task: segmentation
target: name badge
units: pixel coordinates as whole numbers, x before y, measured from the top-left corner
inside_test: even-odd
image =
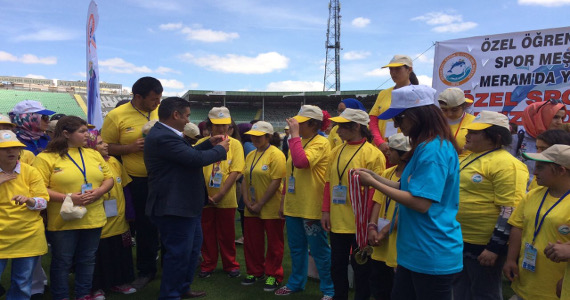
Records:
[[[382,218],[378,218],[377,229],[379,233],[385,226],[386,226],[390,224],[390,220],[389,220]]]
[[[92,183],[86,183],[81,186],[81,193],[83,194],[87,191],[89,191],[93,189],[92,187]]]
[[[103,201],[105,213],[107,218],[117,216],[118,214],[117,200],[115,199],[111,199]]]
[[[288,181],[287,188],[287,192],[291,193],[295,193],[295,178],[292,176],[290,176]]]
[[[215,188],[220,188],[222,183],[223,176],[221,172],[216,172],[215,174],[211,175],[209,183],[209,186]]]
[[[332,197],[332,203],[335,204],[346,204],[347,190],[347,186],[339,185],[335,186],[333,186]]]
[[[252,186],[250,186],[250,198],[252,202],[256,202],[255,191],[254,187]]]
[[[522,265],[523,268],[532,272],[534,272],[536,267],[537,250],[532,244],[526,243],[525,242],[525,247],[524,256],[523,260]]]

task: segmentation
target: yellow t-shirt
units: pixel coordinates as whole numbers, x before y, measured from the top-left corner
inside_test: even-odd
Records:
[[[396,247],[397,235],[397,227],[395,226],[393,230],[389,235],[387,239],[384,240],[380,246],[373,247],[374,250],[371,256],[372,259],[385,262],[388,267],[397,267],[397,251]],[[391,199],[388,204],[388,208],[386,209],[387,199],[386,195],[376,190],[372,200],[381,205],[379,216],[379,218],[383,218],[391,221],[395,217],[394,213],[397,203]],[[397,181],[401,178],[396,175],[397,165],[386,170],[382,173],[382,177],[387,178],[393,181]],[[379,232],[382,228],[378,228]],[[390,224],[386,225],[390,227]]]
[[[533,178],[529,184],[527,190],[530,191],[540,186],[537,184],[536,177],[533,177]]]
[[[317,220],[321,219],[322,211],[321,213],[326,170],[328,166],[330,157],[330,144],[326,137],[316,135],[313,140],[309,139],[302,139],[302,144],[310,166],[311,167],[302,169],[293,168],[292,159],[290,153],[286,166],[287,174],[285,178],[286,185],[288,185],[292,173],[295,180],[295,190],[293,193],[286,191],[284,203],[284,214],[288,216]]]
[[[203,167],[203,171],[205,182],[209,196],[213,196],[218,193],[225,183],[230,173],[233,172],[243,173],[245,166],[244,153],[242,144],[237,140],[231,137],[227,137],[230,139],[230,147],[227,153],[227,159],[223,161],[219,162]],[[237,208],[236,184],[234,183],[223,198],[220,201],[217,205],[207,205],[207,207],[228,208]],[[211,179],[213,166],[219,168],[222,174],[222,182],[220,188],[212,187],[209,185]],[[196,143],[199,144],[210,138],[205,136]]]
[[[338,130],[338,125],[335,125],[331,130],[328,136],[328,140],[330,144],[330,148],[333,149],[339,145],[343,144],[343,142],[337,132]]]
[[[122,234],[129,230],[129,226],[125,218],[125,199],[123,189],[126,185],[132,181],[131,177],[127,174],[126,170],[118,160],[111,156],[107,162],[109,168],[113,176],[114,182],[113,188],[108,193],[104,195],[104,201],[112,199],[115,199],[117,203],[117,216],[107,218],[107,222],[102,230],[101,238],[106,238]]]
[[[463,118],[449,125],[451,132],[454,136],[460,149],[462,149],[462,153],[459,155],[459,159],[466,157],[471,153],[471,151],[463,149],[465,145],[466,141],[466,135],[468,130],[464,128],[461,128],[473,122],[476,116],[466,113],[465,113]]]
[[[395,87],[391,87],[380,91],[374,104],[369,113],[370,116],[378,116],[387,110],[388,110],[391,104],[391,94],[394,88]],[[383,139],[385,139],[385,133],[387,120],[382,120],[378,119],[378,127]]]
[[[76,193],[81,192],[81,187],[84,183],[83,174],[75,164],[65,155],[62,157],[57,153],[53,153],[41,152],[36,158],[34,165],[39,171],[47,188],[60,193]],[[60,213],[62,202],[49,201],[47,209],[48,215],[48,224],[47,229],[50,231],[57,231],[77,229],[88,229],[102,227],[106,224],[106,217],[103,205],[103,196],[100,199],[86,206],[87,213],[80,219],[65,221],[61,218]],[[92,149],[82,148],[81,150],[85,164],[87,181],[91,184],[93,189],[98,188],[105,179],[113,178],[112,173],[100,153]],[[78,148],[69,148],[68,153],[82,169],[83,168]]]
[[[566,268],[563,282],[562,287],[561,295],[560,300],[570,300],[570,263],[566,263],[562,263],[566,265]]]
[[[39,210],[31,210],[25,205],[16,205],[12,198],[18,195],[29,197],[37,197],[49,200],[48,193],[41,176],[37,169],[27,164],[20,164],[20,172],[15,179],[0,184],[0,259],[15,258],[38,256],[47,253],[47,244],[45,236],[43,221]]]
[[[386,163],[384,155],[379,149],[369,142],[362,144],[350,144],[346,143],[335,148],[331,153],[331,162],[326,174],[326,182],[329,182],[331,199],[330,211],[331,231],[335,233],[356,233],[355,219],[349,195],[348,186],[349,169],[364,168],[372,170],[379,175],[384,171]],[[344,204],[335,204],[332,200],[333,191],[334,187],[339,185],[339,183],[346,187],[346,200]],[[339,174],[343,172],[344,168],[345,170],[340,179]]]
[[[20,153],[20,161],[29,165],[33,165],[34,159],[35,161],[35,156],[32,152],[28,150],[22,149],[22,151]]]
[[[102,140],[109,144],[118,144],[125,145],[130,144],[142,137],[142,128],[149,120],[145,117],[148,113],[144,112],[141,113],[135,109],[131,103],[128,103],[112,110],[109,113],[105,118],[101,131]],[[147,177],[147,172],[144,162],[143,151],[122,155],[122,161],[129,175],[136,177]],[[158,108],[148,114],[150,120],[158,120]]]
[[[548,188],[544,187],[539,187],[529,192],[526,196],[519,204],[510,218],[508,223],[513,226],[522,229],[521,247],[519,255],[519,276],[512,282],[512,287],[516,294],[525,299],[529,299],[554,300],[559,298],[556,295],[556,284],[563,277],[566,267],[565,263],[557,263],[553,262],[545,256],[544,251],[549,242],[554,243],[557,241],[564,243],[570,241],[570,213],[570,195],[564,199],[554,208],[550,212],[545,219],[535,241],[534,246],[537,250],[536,267],[535,273],[522,268],[522,263],[525,250],[525,243],[532,243],[533,236],[535,228],[535,220],[538,209],[542,201],[544,195]],[[546,198],[539,214],[539,223],[547,210],[560,199],[557,197],[553,197],[549,194]]]
[[[464,242],[479,245],[488,245],[501,210],[501,206],[515,207],[525,195],[529,175],[526,165],[514,157],[506,150],[500,149],[473,160],[484,153],[473,153],[460,161],[460,174],[459,209],[456,217],[461,226]]]
[[[286,165],[285,156],[281,150],[271,145],[265,152],[251,151],[247,156],[245,161],[244,180],[250,194],[253,185],[256,200],[260,200],[268,187],[272,180],[284,178],[286,174],[285,165]],[[281,183],[276,192],[263,206],[258,216],[251,213],[245,208],[245,217],[258,217],[262,219],[279,219],[279,213],[282,185]]]

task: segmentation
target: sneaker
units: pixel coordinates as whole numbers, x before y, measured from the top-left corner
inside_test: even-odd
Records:
[[[200,271],[199,271],[197,276],[200,278],[209,278],[212,274],[214,272]]]
[[[228,272],[227,271],[228,277],[233,278],[239,277],[240,275],[240,271],[239,269],[236,269],[232,270]]]
[[[91,296],[93,300],[105,300],[105,294],[103,290],[99,289],[100,290],[95,291]]]
[[[274,294],[280,296],[284,296],[292,294],[294,292],[285,285],[285,286],[282,287],[276,290]]]
[[[322,300],[332,300],[333,298],[333,297],[328,295],[324,295],[321,299]]]
[[[127,284],[122,285],[111,287],[111,291],[123,294],[132,294],[136,292],[137,290],[133,287]]]
[[[148,284],[154,277],[155,276],[139,276],[138,278],[134,280],[131,284],[131,286],[137,290],[140,290]]]
[[[251,285],[255,283],[255,282],[259,280],[263,280],[264,279],[264,275],[257,277],[253,275],[248,275],[242,280],[241,284],[244,285]]]
[[[244,237],[243,236],[235,240],[235,244],[238,244],[243,245],[244,241]]]
[[[266,279],[264,287],[264,291],[274,291],[280,284],[275,277],[271,276],[270,276]]]

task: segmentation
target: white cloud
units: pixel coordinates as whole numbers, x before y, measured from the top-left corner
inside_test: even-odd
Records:
[[[114,73],[132,74],[133,73],[150,73],[153,71],[146,66],[136,66],[129,62],[127,62],[121,58],[112,58],[105,60],[100,60],[98,65],[104,68],[108,71]]]
[[[410,20],[415,21],[419,21],[424,22],[428,25],[435,26],[431,30],[439,33],[443,33],[448,32],[453,33],[465,31],[473,28],[479,25],[477,23],[468,21],[464,23],[462,15],[453,15],[441,12],[431,12],[425,14],[421,16],[415,17]]]
[[[168,24],[163,24],[159,25],[159,28],[162,30],[173,30],[180,29],[184,26],[183,25],[182,23],[166,23]]]
[[[190,83],[188,89],[196,89],[200,86],[199,85],[198,83]]]
[[[49,29],[42,29],[36,32],[22,35],[18,36],[13,40],[17,41],[62,41],[74,39],[75,37],[79,36],[80,33],[61,28],[51,28]]]
[[[46,79],[46,77],[42,75],[30,74],[23,76],[27,78],[40,79]]]
[[[439,33],[443,33],[448,32],[455,33],[465,31],[473,28],[477,26],[479,24],[472,22],[467,22],[463,23],[456,23],[439,26],[434,27],[432,30]]]
[[[427,54],[416,54],[416,55],[412,57],[416,57],[415,61],[422,63],[433,63],[434,61],[433,57],[429,57],[425,55]]]
[[[164,88],[177,89],[184,89],[184,84],[181,82],[177,80],[173,79],[160,79],[159,77],[158,81],[159,80]]]
[[[181,72],[167,67],[159,66],[155,71],[155,73],[162,74],[170,73],[181,74]]]
[[[378,77],[383,77],[390,76],[389,69],[390,68],[377,68],[375,69],[364,73],[365,76]]]
[[[186,91],[170,91],[164,90],[162,94],[163,97],[172,97],[176,96],[178,97],[183,95]]]
[[[21,62],[19,63],[30,64],[40,64],[53,65],[57,63],[57,58],[53,56],[40,58],[35,55],[29,54],[25,54],[19,57],[16,56],[10,53],[2,51],[0,51],[0,61]]]
[[[74,75],[84,78],[86,78],[86,72],[85,72],[79,71],[81,72],[77,72],[72,75]]]
[[[369,25],[371,21],[369,20],[371,19],[360,17],[356,17],[358,18],[353,19],[351,23],[354,27],[363,28]]]
[[[371,53],[367,51],[348,51],[343,54],[343,58],[347,60],[358,60],[363,59],[369,56],[370,56]]]
[[[519,0],[517,1],[519,5],[531,5],[538,6],[553,7],[557,7],[566,5],[570,5],[570,0]]]
[[[323,83],[316,81],[294,81],[288,80],[286,81],[272,82],[267,85],[266,91],[323,91]]]
[[[234,32],[229,32],[229,33],[221,31],[216,31],[208,29],[195,29],[188,27],[184,27],[180,32],[185,35],[187,40],[196,40],[204,42],[222,42],[234,39],[239,38],[239,34]]]
[[[228,73],[251,74],[264,74],[288,68],[289,58],[276,52],[269,52],[267,53],[261,53],[254,57],[243,56],[234,54],[228,54],[223,57],[215,55],[208,55],[200,57],[197,57],[190,53],[186,53],[180,56],[181,60],[203,67],[210,70]]]
[[[422,85],[426,85],[431,87],[432,85],[432,77],[430,77],[426,75],[418,75],[417,77],[420,84]]]

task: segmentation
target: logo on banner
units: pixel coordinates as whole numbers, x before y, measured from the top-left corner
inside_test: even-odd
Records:
[[[476,71],[477,65],[476,60],[469,54],[465,52],[456,52],[446,57],[442,62],[439,68],[439,76],[441,81],[445,84],[449,86],[458,86],[463,84],[469,81],[474,75]]]

